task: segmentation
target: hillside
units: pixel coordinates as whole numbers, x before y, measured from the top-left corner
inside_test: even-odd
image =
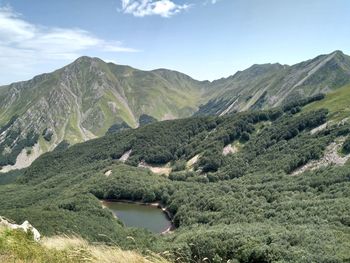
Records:
[[[177,262],[204,262],[206,257],[211,262],[326,262],[346,262],[350,259],[349,164],[330,165],[296,175],[295,171],[308,163],[322,159],[328,146],[340,139],[345,139],[341,150],[348,154],[350,122],[336,123],[317,132],[313,131],[329,121],[333,114],[324,109],[308,111],[304,109],[322,102],[323,96],[316,96],[264,111],[250,111],[222,116],[198,117],[153,123],[130,131],[123,131],[42,155],[29,168],[7,174],[0,182],[0,208],[2,215],[19,222],[27,219],[45,235],[77,233],[88,240],[116,244],[123,249],[151,250]],[[158,235],[139,229],[127,228],[99,203],[102,199],[126,200],[148,202],[159,201],[172,213],[176,231],[167,235]],[[164,167],[172,168],[169,175],[152,173],[149,168]]]
[[[327,55],[322,55],[310,60],[291,66],[276,64],[255,65],[228,78],[214,81],[197,81],[182,73],[165,69],[146,71],[138,70],[131,67],[106,63],[97,58],[81,57],[71,64],[54,72],[37,76],[31,80],[0,87],[0,165],[2,172],[26,167],[41,154],[52,150],[62,142],[72,144],[103,136],[107,131],[112,132],[138,127],[150,121],[182,118],[197,115],[223,115],[233,112],[258,109],[267,109],[281,105],[289,101],[322,93],[328,93],[350,83],[350,58],[341,52],[337,51]]]

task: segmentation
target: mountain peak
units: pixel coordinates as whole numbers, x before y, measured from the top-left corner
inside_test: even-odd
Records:
[[[345,54],[340,50],[335,50],[335,51],[330,54],[333,54],[340,55],[344,56]]]
[[[104,61],[96,57],[82,56],[63,68],[63,71],[66,73],[74,73],[83,71],[86,69],[94,69],[94,70],[103,68],[100,66],[107,63],[104,62]]]
[[[100,63],[105,63],[104,61],[99,58],[95,57],[86,56],[82,56],[78,58],[70,64],[76,65],[77,64],[83,64],[87,63],[85,64]]]

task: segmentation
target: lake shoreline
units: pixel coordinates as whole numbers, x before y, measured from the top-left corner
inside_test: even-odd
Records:
[[[173,214],[169,211],[167,209],[161,202],[150,202],[134,201],[123,199],[104,199],[99,201],[101,202],[103,208],[107,208],[107,206],[103,204],[106,202],[113,203],[126,203],[139,205],[146,206],[155,207],[161,209],[162,211],[166,216],[170,223],[170,226],[165,230],[159,233],[162,234],[168,234],[175,230],[176,228],[173,221]],[[117,217],[115,214],[114,216],[117,218]]]

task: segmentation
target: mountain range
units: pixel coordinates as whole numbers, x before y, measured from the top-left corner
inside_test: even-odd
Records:
[[[164,69],[145,71],[126,66],[107,63],[97,58],[83,57],[64,67],[53,72],[37,76],[30,80],[16,83],[0,87],[0,167],[3,167],[2,171],[26,167],[38,156],[57,147],[62,142],[73,144],[103,136],[113,125],[135,128],[139,126],[143,119],[167,120],[188,117],[194,115],[220,115],[252,109],[265,109],[275,107],[287,102],[321,93],[328,93],[350,83],[350,57],[338,51],[325,55],[321,55],[313,59],[293,65],[270,64],[254,65],[229,77],[213,81],[198,81],[180,72]]]

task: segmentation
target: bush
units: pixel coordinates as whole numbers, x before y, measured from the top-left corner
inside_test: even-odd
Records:
[[[180,160],[176,161],[172,168],[172,171],[176,172],[177,171],[182,171],[186,169],[186,161],[184,160]]]
[[[342,149],[345,154],[349,154],[350,152],[350,137],[348,137],[344,143]]]

